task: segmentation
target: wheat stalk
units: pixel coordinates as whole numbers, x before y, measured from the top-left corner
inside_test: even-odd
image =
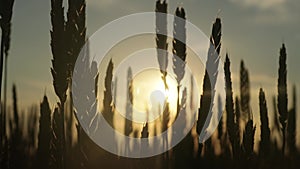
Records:
[[[252,116],[250,113],[249,119],[246,124],[245,129],[243,136],[243,146],[244,152],[246,156],[246,159],[250,159],[251,158],[253,154],[254,138],[256,128],[257,127],[253,126],[253,121]]]
[[[127,137],[128,136],[133,132],[133,126],[131,118],[132,118],[133,110],[132,105],[133,107],[133,88],[132,71],[131,67],[129,67],[127,73],[127,92],[126,109],[126,115],[124,127],[124,133]],[[130,145],[127,139],[125,141],[126,146],[125,153],[128,153],[130,150]],[[116,95],[116,91],[115,89],[115,93]]]
[[[110,61],[107,68],[106,72],[105,81],[105,86],[103,104],[103,115],[107,122],[114,128],[114,122],[113,124],[114,114],[112,102],[112,99],[111,86],[113,75],[113,68],[114,66],[112,60],[110,60]]]
[[[52,26],[51,37],[51,44],[50,42],[53,57],[52,61],[52,65],[51,72],[53,79],[53,83],[54,89],[56,94],[60,100],[60,103],[58,104],[61,117],[60,121],[61,129],[60,133],[61,139],[62,154],[61,159],[59,159],[58,163],[61,163],[62,168],[65,168],[65,134],[64,105],[67,97],[66,93],[68,86],[69,81],[68,76],[68,68],[67,66],[68,64],[66,46],[65,35],[66,31],[65,30],[64,9],[62,6],[62,0],[51,0],[51,22]]]
[[[0,154],[0,166],[6,167],[7,163],[5,158],[8,158],[8,154],[5,153],[5,150],[8,149],[6,142],[7,142],[6,127],[6,103],[7,97],[6,93],[7,89],[7,65],[8,53],[10,46],[11,23],[11,20],[13,11],[12,11],[14,3],[14,0],[4,0],[0,1],[0,19],[1,35],[1,39],[0,60],[0,70],[1,68],[0,77],[0,100],[2,101],[1,96],[2,98],[2,91],[3,69],[3,65],[4,63],[4,94],[3,105],[1,101],[0,106],[0,149],[3,150],[3,154]],[[2,62],[4,62],[5,59],[5,63]]]
[[[260,113],[261,129],[261,133],[260,150],[260,154],[264,156],[265,156],[269,155],[270,147],[270,131],[268,119],[268,112],[267,105],[265,97],[265,94],[262,88],[261,88],[259,92],[259,97]]]
[[[69,0],[68,3],[67,21],[65,26],[66,32],[66,46],[68,63],[69,69],[69,78],[72,78],[72,74],[75,64],[76,61],[80,51],[83,46],[85,42],[86,34],[86,30],[85,23],[86,19],[85,15],[86,11],[86,5],[85,0]]]
[[[296,87],[294,84],[293,89],[293,106],[291,110],[290,110],[288,114],[287,129],[287,142],[288,148],[290,155],[295,155],[296,149],[297,151],[296,142],[296,121],[297,117],[296,112],[296,103],[297,105],[296,96]]]
[[[288,104],[287,91],[287,72],[286,57],[287,57],[285,45],[283,44],[282,43],[282,47],[280,50],[279,65],[278,76],[278,90],[277,105],[279,116],[279,120],[281,124],[282,136],[282,154],[286,153],[285,152],[286,136],[286,125],[288,114],[287,108]]]
[[[232,148],[233,154],[235,153],[235,142],[236,138],[235,129],[235,122],[234,117],[235,119],[234,112],[234,105],[233,100],[232,85],[230,67],[230,61],[227,53],[226,56],[224,67],[225,76],[226,100],[225,106],[227,115],[226,121],[227,127],[227,131]]]
[[[250,112],[250,90],[249,75],[248,71],[245,66],[244,62],[242,59],[240,66],[240,91],[241,105],[241,109],[243,114],[242,114],[244,119],[246,119]]]
[[[235,157],[236,159],[240,159],[241,146],[240,145],[241,140],[240,135],[240,116],[241,118],[240,105],[239,99],[237,96],[235,99],[235,122],[234,126],[235,140],[235,146],[234,144],[235,148],[234,147],[235,151]]]
[[[82,56],[82,58],[78,60],[79,64],[80,65],[84,65],[81,67],[77,67],[80,69],[74,71],[74,77],[77,77],[76,81],[73,81],[73,90],[77,91],[74,94],[74,101],[77,102],[79,98],[84,100],[85,101],[80,101],[80,106],[76,107],[76,111],[77,117],[82,123],[87,124],[88,124],[84,130],[88,134],[94,134],[98,128],[99,118],[98,120],[97,107],[97,91],[98,85],[97,87],[99,73],[98,75],[98,71],[97,64],[95,61],[90,61],[89,41],[88,40],[86,46],[83,51],[84,56]],[[79,86],[78,87],[77,82],[85,82],[84,86]]]
[[[13,84],[12,92],[13,98],[13,113],[14,117],[13,115],[15,127],[16,132],[18,132],[20,128],[19,127],[19,119],[18,110],[17,99],[16,86],[17,85]]]
[[[164,83],[165,87],[165,89],[168,89],[167,80],[166,81],[168,62],[168,55],[167,51],[168,47],[167,38],[166,33],[167,35],[167,17],[166,12],[167,14],[167,9],[168,3],[167,5],[166,0],[163,0],[161,3],[161,0],[157,0],[156,3],[156,10],[155,8],[156,16],[156,37],[157,53],[157,57],[160,68],[161,73],[162,75],[162,79]]]
[[[206,65],[206,69],[203,81],[203,94],[201,95],[200,102],[200,106],[198,114],[197,128],[197,132],[201,139],[203,136],[200,134],[204,128],[206,130],[209,124],[210,120],[207,120],[208,116],[210,119],[209,114],[211,115],[212,101],[214,100],[215,90],[215,86],[218,74],[219,58],[219,54],[221,46],[221,20],[220,18],[216,18],[214,25],[213,23],[212,31],[210,39],[210,46],[208,51],[208,55]],[[202,133],[203,134],[205,134],[205,132]]]
[[[54,110],[53,114],[52,125],[51,123],[52,128],[51,141],[51,147],[50,145],[51,151],[50,168],[57,169],[62,169],[64,165],[62,159],[63,159],[62,134],[62,125],[61,127],[62,116],[59,110],[60,109],[56,107]]]
[[[177,7],[175,14],[176,16],[174,19],[174,26],[173,37],[174,35],[173,44],[173,70],[176,76],[177,84],[177,111],[175,119],[176,119],[180,111],[180,101],[179,103],[180,97],[180,84],[184,76],[185,72],[185,67],[186,61],[185,63],[186,57],[186,39],[185,16],[185,12],[183,8],[181,8]]]
[[[65,104],[66,98],[66,92],[68,85],[68,80],[67,57],[65,47],[65,39],[64,41],[65,32],[64,13],[63,15],[64,9],[62,6],[62,0],[51,0],[51,21],[52,25],[51,38],[51,48],[53,57],[52,62],[52,66],[51,71],[53,78],[53,83],[56,95],[59,97],[61,105]]]
[[[126,109],[126,113],[125,126],[124,125],[125,133],[123,133],[127,136],[129,136],[133,131],[132,121],[130,120],[132,116],[132,112],[133,98],[133,86],[132,75],[132,71],[131,67],[129,67],[127,73],[127,100]]]
[[[10,48],[10,42],[11,26],[11,22],[13,11],[14,0],[2,0],[0,3],[0,18],[1,36],[1,46],[0,55],[1,53],[0,62],[0,66],[1,70],[0,77],[0,98],[2,95],[1,96],[2,87],[2,82],[3,68],[4,56],[5,58],[5,66],[7,66],[7,62],[8,52]],[[6,70],[8,68],[5,68],[5,72]]]
[[[221,141],[223,134],[223,115],[222,117],[223,110],[222,99],[220,95],[218,97],[218,117],[219,121],[218,128],[218,139]]]
[[[39,126],[38,141],[38,145],[37,154],[38,162],[37,167],[40,168],[49,168],[50,152],[51,129],[51,112],[47,96],[45,95],[43,98],[43,100],[40,105],[40,113]]]
[[[177,79],[178,86],[180,86],[180,83],[184,76],[185,72],[186,51],[186,39],[185,16],[185,12],[184,8],[179,8],[179,6],[176,10],[175,14],[176,16],[174,19],[174,24],[173,38],[174,36],[173,43],[173,70],[176,76],[176,81]]]

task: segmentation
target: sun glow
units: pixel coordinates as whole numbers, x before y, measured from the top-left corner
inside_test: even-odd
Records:
[[[176,110],[177,96],[177,84],[175,80],[172,76],[168,75],[167,80],[168,89],[166,89],[163,81],[161,77],[162,75],[159,70],[155,69],[147,69],[135,75],[133,79],[133,97],[134,95],[133,104],[133,108],[139,112],[148,112],[150,117],[155,119],[159,117],[162,113],[164,109],[168,101],[171,114],[175,115]]]
[[[176,104],[178,95],[177,92],[177,86],[176,82],[173,78],[168,75],[167,78],[167,82],[168,88],[166,89],[162,79],[161,79],[156,82],[156,88],[163,93],[165,97],[167,102],[171,103],[174,102],[175,102]]]

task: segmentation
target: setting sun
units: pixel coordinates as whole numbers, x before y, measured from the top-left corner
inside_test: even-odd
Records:
[[[153,69],[147,69],[140,72],[136,74],[136,75],[133,79],[133,107],[136,113],[132,115],[133,117],[144,114],[148,111],[148,117],[150,121],[157,119],[161,114],[163,112],[165,103],[169,101],[171,111],[175,116],[176,108],[177,96],[177,84],[174,78],[168,75],[167,78],[168,89],[165,88],[161,75],[160,71],[157,69],[151,68]]]

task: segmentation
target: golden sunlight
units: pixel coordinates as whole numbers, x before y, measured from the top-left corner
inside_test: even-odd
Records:
[[[155,119],[159,117],[163,111],[165,103],[169,101],[171,114],[175,116],[176,111],[177,95],[177,83],[174,77],[168,75],[167,78],[168,89],[166,91],[164,83],[161,77],[162,75],[158,69],[152,68],[148,69],[142,71],[135,75],[133,79],[133,97],[134,95],[133,104],[133,108],[138,112],[144,113],[148,112],[149,119]],[[133,117],[134,119],[134,114]]]

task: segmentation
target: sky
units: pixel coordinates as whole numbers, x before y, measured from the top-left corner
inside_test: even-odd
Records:
[[[298,47],[300,40],[300,21],[299,23],[300,14],[299,9],[300,5],[300,1],[296,0],[187,0],[169,0],[168,12],[173,14],[177,6],[183,6],[187,14],[187,19],[198,27],[208,36],[210,35],[212,24],[217,16],[222,19],[222,38],[221,57],[224,61],[226,51],[228,52],[231,60],[231,66],[233,82],[234,95],[239,95],[239,67],[242,58],[250,72],[252,107],[254,112],[258,113],[258,96],[259,88],[263,87],[266,93],[269,110],[273,111],[271,97],[276,94],[279,54],[279,50],[283,42],[285,43],[287,48],[288,80],[290,101],[291,99],[291,87],[294,83],[297,87],[297,96],[300,97],[300,78],[298,75],[298,65],[300,62],[300,54],[298,51]],[[44,94],[48,95],[52,109],[58,100],[54,93],[50,69],[52,56],[50,46],[50,1],[42,0],[27,0],[25,1],[15,1],[14,10],[12,21],[11,48],[9,53],[8,68],[9,75],[8,80],[8,99],[11,100],[11,89],[14,82],[17,86],[19,105],[22,109],[26,109],[33,104],[39,104]],[[126,15],[142,12],[153,12],[155,8],[155,0],[87,0],[87,35],[90,36],[97,30],[106,24],[114,20]],[[65,2],[65,10],[67,10],[67,2]],[[299,98],[297,105],[300,105]]]

